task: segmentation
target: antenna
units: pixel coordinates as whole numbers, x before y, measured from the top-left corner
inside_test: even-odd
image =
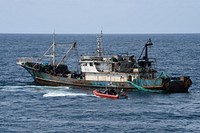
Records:
[[[54,28],[53,37],[53,43],[55,43],[55,30]]]

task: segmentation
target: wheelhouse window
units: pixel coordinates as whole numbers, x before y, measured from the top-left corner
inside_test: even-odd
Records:
[[[93,66],[93,63],[90,63],[90,66]]]
[[[95,65],[99,66],[100,64],[101,63],[95,62]]]
[[[87,66],[87,63],[82,63],[82,66]]]

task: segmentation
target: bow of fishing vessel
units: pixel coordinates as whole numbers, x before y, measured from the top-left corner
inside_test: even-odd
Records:
[[[79,60],[80,66],[80,71],[70,71],[65,63],[64,64],[65,60],[69,55],[72,50],[76,50],[76,42],[70,44],[70,48],[68,50],[63,56],[60,61],[61,62],[56,62],[56,54],[55,47],[59,45],[59,43],[56,43],[54,38],[52,44],[48,50],[44,54],[41,58],[34,59],[32,58],[19,58],[16,63],[18,64],[27,70],[31,75],[36,83],[41,85],[56,86],[69,86],[74,87],[95,89],[99,88],[103,88],[111,83],[114,85],[124,89],[126,91],[131,91],[135,89],[152,92],[160,92],[181,93],[188,92],[188,88],[191,86],[192,82],[189,76],[170,77],[162,73],[158,75],[155,67],[156,59],[154,58],[149,58],[148,53],[148,47],[153,45],[151,38],[147,41],[138,59],[133,55],[104,55],[104,51],[102,45],[102,39],[103,35],[101,31],[101,33],[97,38],[97,46],[95,55],[82,55]],[[44,58],[49,58],[49,62],[43,62]]]

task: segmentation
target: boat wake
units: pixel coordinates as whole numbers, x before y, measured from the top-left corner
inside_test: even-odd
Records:
[[[82,93],[74,93],[76,92],[72,93],[74,92],[60,91],[56,91],[52,92],[49,92],[43,95],[43,97],[59,97],[70,96],[74,97],[79,96],[90,96],[88,94]]]
[[[62,86],[57,87],[47,86],[28,85],[24,85],[26,86],[0,86],[0,91],[9,92],[38,92],[44,94],[41,96],[46,97],[64,97],[68,96],[72,97],[81,96],[91,96],[91,94],[89,94],[75,90],[76,89],[71,89],[70,87]]]
[[[19,91],[25,90],[23,91],[32,90],[44,90],[48,89],[53,90],[61,90],[61,89],[65,90],[69,90],[71,88],[64,86],[55,87],[49,86],[42,86],[30,85],[26,85],[24,86],[0,86],[0,90],[5,91],[17,91],[21,90]]]

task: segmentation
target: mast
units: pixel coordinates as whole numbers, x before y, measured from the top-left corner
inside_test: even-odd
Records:
[[[102,44],[103,36],[102,29],[101,32],[99,36],[97,38],[97,43],[96,54],[99,58],[100,57],[103,55],[103,49]]]
[[[55,65],[55,53],[56,55],[55,50],[55,44],[56,46],[55,39],[55,31],[53,34],[53,38],[52,51],[52,59],[53,57],[52,62],[54,67]]]
[[[55,58],[56,54],[55,49],[56,45],[55,40],[55,31],[53,34],[53,42],[50,46],[48,50],[44,53],[42,57],[37,60],[37,62],[41,61],[44,57],[50,58],[50,64],[53,66],[57,65],[56,64]]]
[[[145,45],[145,54],[144,58],[147,62],[148,60],[148,46],[154,45],[153,44],[151,40],[150,38]]]

